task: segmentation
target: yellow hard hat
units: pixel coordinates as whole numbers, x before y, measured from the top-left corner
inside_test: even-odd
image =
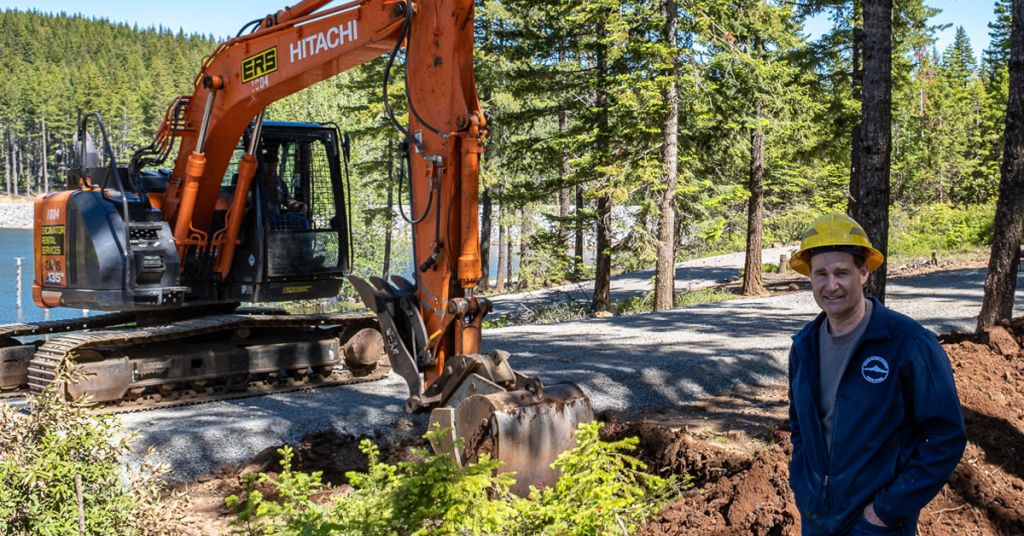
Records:
[[[844,214],[838,213],[833,213],[816,218],[801,237],[800,250],[791,257],[789,264],[795,271],[805,276],[810,275],[810,253],[813,249],[832,246],[853,246],[862,248],[864,252],[865,263],[869,273],[883,264],[884,258],[883,254],[874,248],[862,227],[855,220]]]

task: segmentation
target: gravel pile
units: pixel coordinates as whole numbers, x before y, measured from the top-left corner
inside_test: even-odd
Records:
[[[525,373],[539,375],[546,384],[562,381],[577,382],[591,399],[595,411],[614,410],[637,414],[714,395],[736,386],[785,383],[789,338],[819,312],[808,291],[768,298],[732,301],[660,313],[540,326],[523,326],[485,331],[485,349],[499,348],[512,352],[514,366]],[[143,453],[148,445],[156,445],[162,460],[171,464],[174,478],[188,480],[213,471],[222,464],[242,462],[268,446],[297,442],[305,434],[330,428],[347,433],[375,436],[412,424],[425,429],[425,416],[411,416],[404,413],[405,384],[393,375],[378,383],[246,399],[125,415],[122,420],[141,435],[136,449]],[[889,306],[914,317],[937,333],[973,330],[983,291],[984,270],[970,269],[922,275],[889,281]]]
[[[34,215],[32,202],[24,203],[0,203],[0,228],[23,229],[29,229],[33,227],[33,221]]]

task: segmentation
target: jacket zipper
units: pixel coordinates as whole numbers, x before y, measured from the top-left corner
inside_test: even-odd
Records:
[[[833,425],[830,432],[831,438],[827,462],[826,472],[823,484],[826,501],[826,512],[831,519],[833,505],[832,504],[832,494],[829,488],[830,475],[836,436],[836,431],[838,427],[839,420],[838,405],[838,388],[837,394],[833,402]],[[841,380],[840,385],[841,388]]]

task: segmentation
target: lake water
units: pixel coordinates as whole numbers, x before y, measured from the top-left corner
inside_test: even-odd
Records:
[[[32,231],[28,229],[0,229],[0,324],[19,322],[40,321],[46,319],[46,313],[43,309],[36,307],[32,300],[33,262],[33,250]],[[83,316],[83,311],[76,309],[57,308],[49,310],[49,319],[73,318]],[[22,306],[20,311],[17,306],[17,272],[16,257],[22,257]]]
[[[33,262],[33,245],[31,229],[8,229],[0,228],[0,324],[19,322],[41,321],[46,319],[46,311],[35,306],[32,300]],[[57,308],[49,310],[49,320],[80,317],[87,313],[77,309]],[[17,276],[16,257],[22,257],[22,308],[18,310],[16,296]],[[492,281],[497,272],[497,253],[496,244],[492,244],[490,263],[490,273]],[[518,269],[518,257],[513,258],[513,270]],[[98,311],[92,311],[87,314],[103,314]]]

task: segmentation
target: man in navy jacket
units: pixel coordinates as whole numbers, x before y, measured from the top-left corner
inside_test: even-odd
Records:
[[[794,337],[789,360],[790,408],[793,454],[790,466],[790,482],[802,520],[803,535],[846,535],[879,534],[914,535],[920,510],[938,493],[958,463],[966,444],[966,435],[949,359],[933,334],[912,319],[888,309],[876,299],[863,296],[868,273],[882,264],[884,256],[872,247],[861,226],[843,214],[831,214],[816,219],[802,237],[801,248],[789,262],[796,272],[810,276],[814,298],[823,312]]]

